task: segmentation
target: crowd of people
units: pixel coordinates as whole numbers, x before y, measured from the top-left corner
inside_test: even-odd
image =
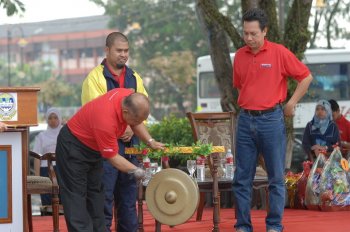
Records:
[[[138,145],[141,140],[154,149],[164,149],[164,144],[153,139],[144,124],[150,112],[150,101],[140,75],[126,64],[129,56],[129,43],[127,37],[118,31],[107,35],[105,47],[106,58],[89,73],[82,85],[82,107],[64,126],[59,112],[53,108],[48,110],[46,114],[48,129],[37,136],[33,150],[38,153],[57,152],[57,173],[66,222],[69,231],[111,231],[114,207],[117,207],[117,231],[122,232],[137,232],[136,200],[137,192],[137,180],[144,178],[144,171],[140,167],[136,157],[125,154],[125,148]],[[262,154],[264,158],[269,182],[269,208],[266,218],[266,232],[283,232],[282,222],[285,200],[285,170],[286,136],[285,117],[290,117],[294,115],[295,106],[304,95],[313,79],[311,72],[292,52],[282,45],[267,40],[268,26],[268,17],[262,9],[254,8],[243,14],[243,37],[245,45],[237,51],[233,63],[233,87],[239,91],[238,104],[241,109],[238,115],[236,137],[236,167],[233,182],[233,192],[236,198],[237,220],[234,226],[237,232],[249,232],[253,230],[250,212],[252,185],[255,174],[258,155]],[[341,115],[338,103],[332,99],[317,101],[314,117],[306,126],[302,143],[304,149],[312,160],[322,152],[332,152],[335,145],[341,146],[344,158],[350,148],[350,123]],[[298,84],[292,96],[287,101],[287,77],[293,78]],[[36,175],[47,175],[47,164],[43,163],[35,165]],[[42,205],[50,204],[50,199],[42,195]],[[0,121],[0,132],[5,131],[8,126]]]

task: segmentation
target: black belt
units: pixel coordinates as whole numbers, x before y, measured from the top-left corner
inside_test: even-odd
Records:
[[[252,116],[260,116],[267,113],[274,112],[279,106],[280,108],[280,104],[276,104],[274,107],[263,110],[253,110],[243,109],[244,112]]]

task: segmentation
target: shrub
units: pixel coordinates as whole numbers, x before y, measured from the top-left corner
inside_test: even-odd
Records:
[[[191,126],[189,121],[186,117],[184,118],[176,118],[173,114],[168,117],[163,118],[159,123],[150,125],[148,129],[153,138],[163,143],[173,144],[179,146],[190,146],[194,143]],[[170,157],[170,167],[177,167],[180,165],[185,165],[187,159],[191,157],[184,155],[176,155]]]

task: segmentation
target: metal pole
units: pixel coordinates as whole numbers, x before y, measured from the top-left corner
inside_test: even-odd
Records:
[[[8,85],[10,88],[11,84],[11,44],[10,46],[11,40],[11,32],[9,28],[7,31],[7,44],[8,60]]]

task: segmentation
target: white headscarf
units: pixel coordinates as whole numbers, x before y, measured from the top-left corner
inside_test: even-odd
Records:
[[[56,148],[57,138],[58,135],[62,126],[62,118],[60,112],[55,108],[50,108],[46,113],[45,117],[47,124],[48,122],[49,117],[51,114],[55,114],[58,118],[58,122],[59,120],[58,126],[55,128],[50,127],[48,123],[48,125],[46,130],[38,134],[36,138],[35,139],[35,143],[33,149],[34,152],[41,154],[50,153],[48,152],[54,153]],[[47,161],[40,162],[42,167],[47,167]]]

